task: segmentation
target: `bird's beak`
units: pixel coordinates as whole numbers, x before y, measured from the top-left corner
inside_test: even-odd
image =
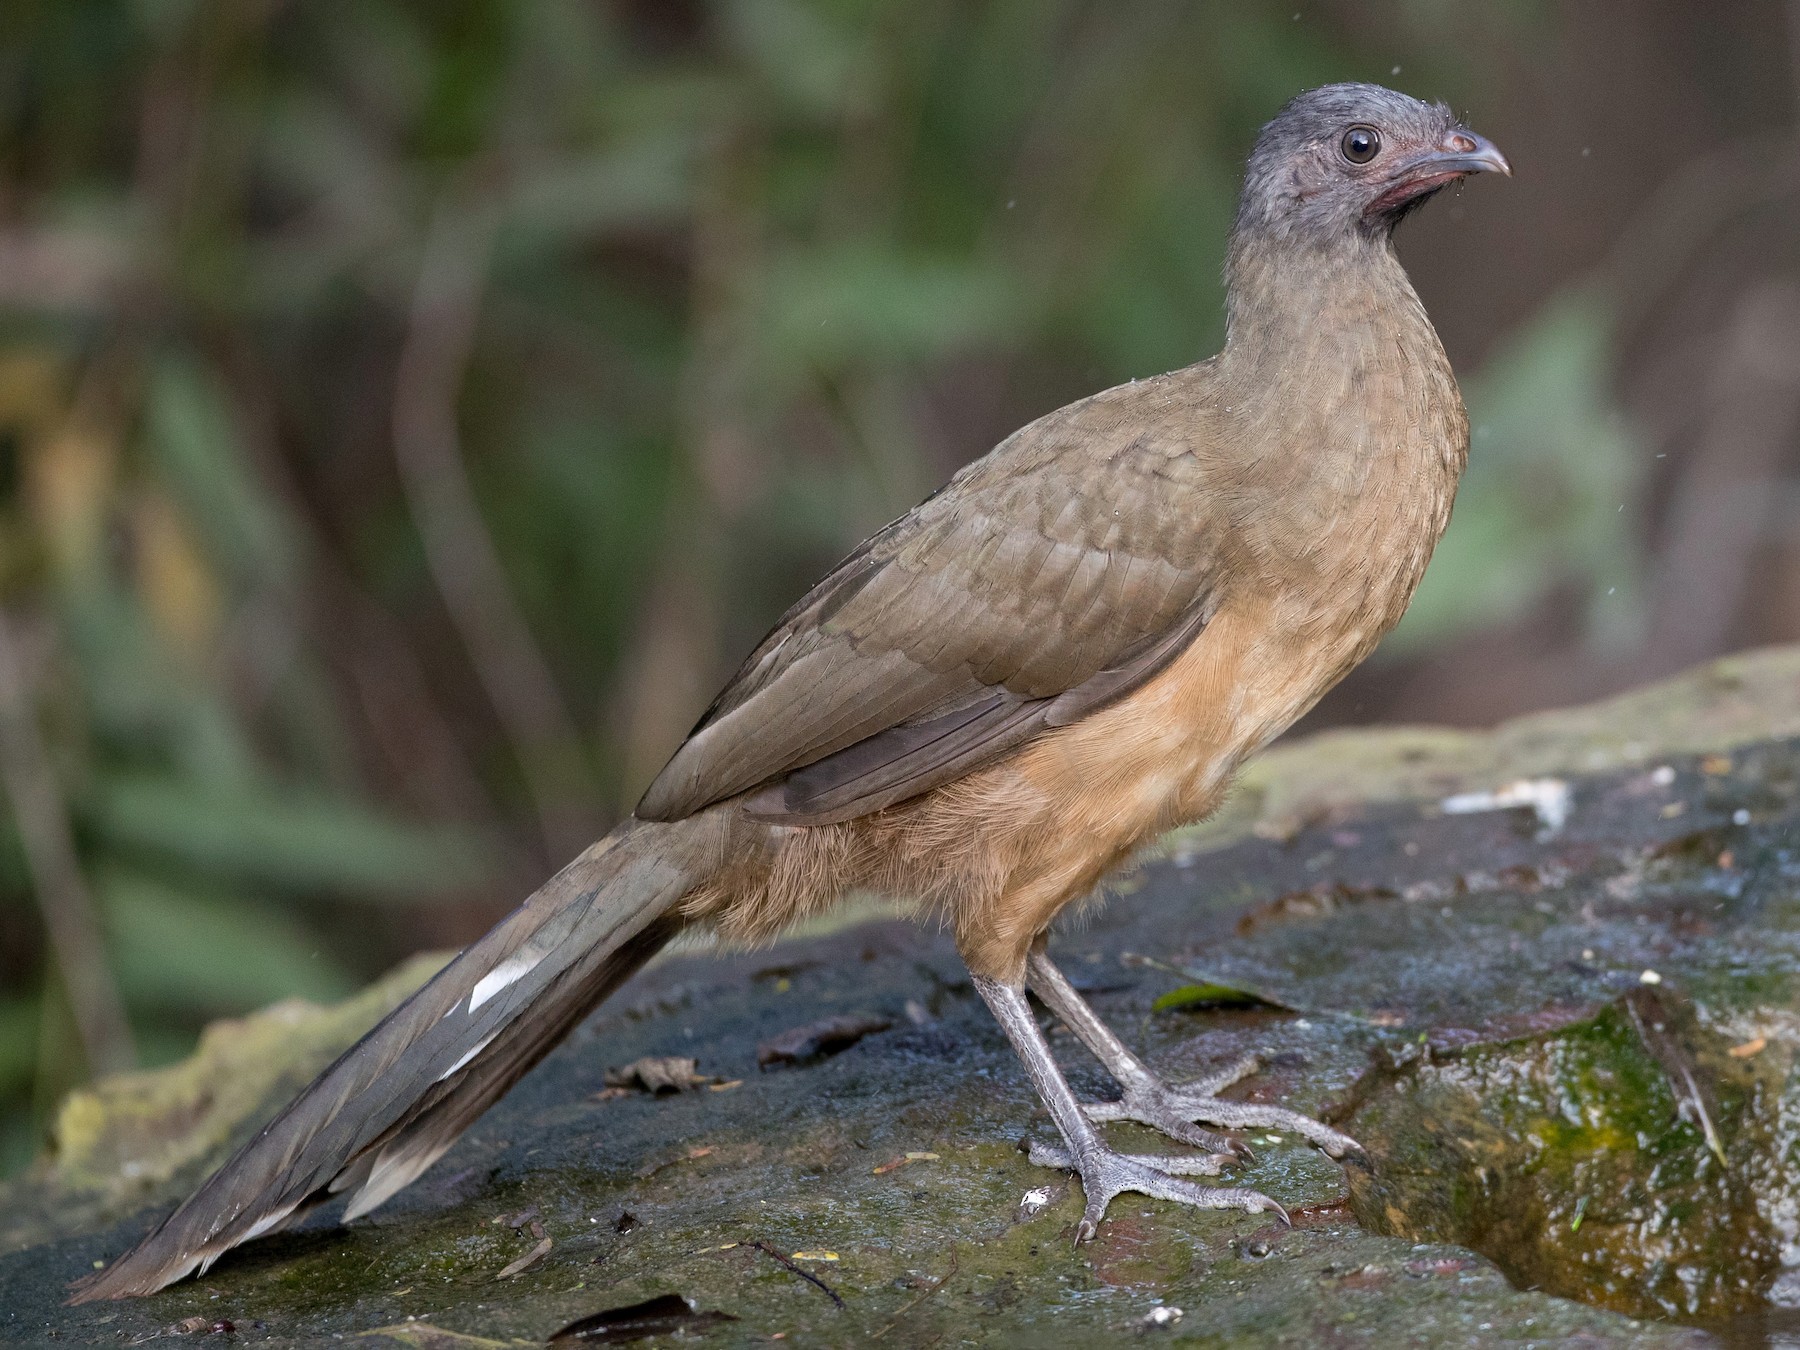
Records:
[[[1462,127],[1455,127],[1435,147],[1415,155],[1394,169],[1387,188],[1364,210],[1367,217],[1386,215],[1465,176],[1480,172],[1494,172],[1510,177],[1512,171],[1506,158],[1492,142]]]
[[[1460,126],[1450,132],[1436,150],[1429,152],[1414,162],[1419,168],[1435,173],[1447,172],[1459,175],[1488,171],[1510,177],[1512,171],[1506,158],[1492,142]]]

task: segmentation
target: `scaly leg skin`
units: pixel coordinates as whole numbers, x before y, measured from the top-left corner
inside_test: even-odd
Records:
[[[1202,1187],[1176,1174],[1215,1173],[1223,1161],[1217,1158],[1183,1158],[1120,1154],[1104,1145],[1058,1068],[1021,988],[1009,986],[976,974],[972,980],[1016,1051],[1066,1145],[1066,1150],[1033,1148],[1032,1161],[1074,1170],[1081,1178],[1086,1199],[1085,1212],[1075,1235],[1078,1244],[1092,1238],[1113,1197],[1129,1191],[1201,1208],[1240,1209],[1253,1213],[1271,1211],[1287,1222],[1287,1214],[1274,1200],[1248,1189]]]
[[[1241,1143],[1199,1127],[1198,1121],[1225,1129],[1263,1128],[1290,1131],[1316,1144],[1333,1159],[1364,1152],[1355,1140],[1311,1118],[1282,1108],[1222,1099],[1217,1094],[1263,1067],[1256,1055],[1246,1056],[1221,1071],[1190,1083],[1173,1085],[1164,1082],[1107,1027],[1038,945],[1030,954],[1026,973],[1031,987],[1114,1077],[1124,1091],[1120,1101],[1082,1104],[1088,1120],[1098,1123],[1127,1120],[1145,1124],[1182,1143],[1250,1159],[1249,1149]]]

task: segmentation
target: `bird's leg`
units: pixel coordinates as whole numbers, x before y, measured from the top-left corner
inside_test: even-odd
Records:
[[[1081,1177],[1087,1204],[1075,1237],[1078,1243],[1092,1238],[1113,1197],[1130,1191],[1201,1208],[1272,1211],[1286,1221],[1285,1211],[1270,1198],[1248,1189],[1202,1187],[1177,1174],[1217,1174],[1225,1160],[1216,1156],[1182,1157],[1120,1154],[1103,1143],[1057,1066],[1020,986],[1012,986],[975,974],[973,983],[1008,1037],[1065,1142],[1065,1150],[1032,1145],[1029,1158],[1036,1164],[1074,1170]]]
[[[1048,957],[1040,943],[1028,956],[1027,977],[1032,988],[1119,1083],[1124,1093],[1119,1101],[1082,1104],[1087,1119],[1098,1123],[1126,1120],[1147,1124],[1181,1143],[1249,1158],[1246,1146],[1200,1127],[1198,1121],[1225,1129],[1265,1128],[1290,1131],[1310,1141],[1334,1158],[1363,1151],[1353,1139],[1311,1118],[1283,1108],[1223,1099],[1216,1094],[1262,1068],[1258,1055],[1245,1056],[1219,1072],[1183,1085],[1165,1083],[1110,1030]]]

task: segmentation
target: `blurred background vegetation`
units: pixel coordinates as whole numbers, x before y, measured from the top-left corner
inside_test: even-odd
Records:
[[[1472,721],[1601,694],[1735,646],[1800,637],[1800,265],[1794,57],[1800,38],[1780,4],[1129,0],[7,0],[0,13],[0,1173],[28,1158],[57,1097],[93,1072],[182,1055],[205,1020],[291,995],[334,998],[412,949],[466,941],[625,811],[723,677],[791,598],[850,546],[1026,419],[1094,389],[1204,357],[1221,340],[1220,260],[1241,158],[1262,119],[1303,86],[1364,77],[1451,102],[1512,155],[1517,180],[1476,185],[1408,224],[1401,246],[1467,385],[1475,455],[1455,522],[1407,625],[1312,721]]]

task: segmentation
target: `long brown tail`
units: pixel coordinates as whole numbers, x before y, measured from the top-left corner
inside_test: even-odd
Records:
[[[348,1050],[139,1244],[103,1270],[75,1282],[69,1303],[146,1295],[199,1270],[242,1242],[277,1230],[336,1194],[352,1192],[345,1219],[367,1213],[422,1174],[457,1137],[592,1009],[681,929],[674,904],[703,877],[709,832],[705,815],[671,824],[628,821],[565,868]]]

